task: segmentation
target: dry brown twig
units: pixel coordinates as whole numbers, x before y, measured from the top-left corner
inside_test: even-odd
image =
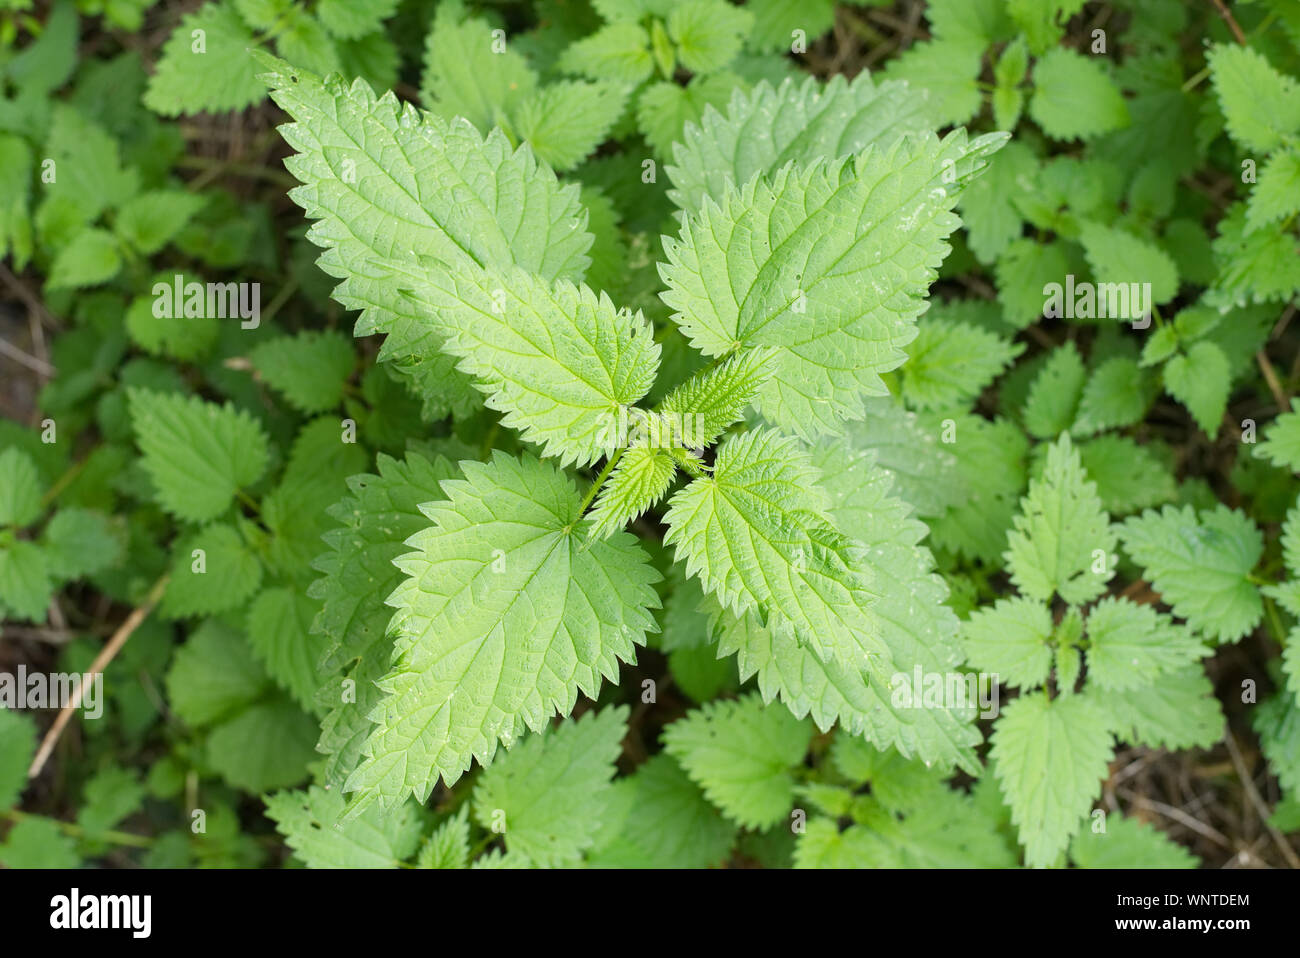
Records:
[[[1300,869],[1300,856],[1281,833],[1269,821],[1269,812],[1247,768],[1239,747],[1232,733],[1229,729],[1224,738],[1235,769],[1248,798],[1260,817],[1262,823],[1285,860],[1294,869]]]
[[[91,675],[102,673],[133,633],[150,613],[160,600],[170,575],[164,574],[153,586],[142,604],[133,610],[90,665],[86,674]],[[80,706],[85,686],[84,680],[78,687],[71,702],[65,704],[44,737],[28,770],[29,781],[39,775],[74,711]]]
[[[1213,4],[1217,7],[1220,15],[1226,22],[1230,28],[1237,42],[1242,45],[1246,45],[1247,41],[1245,35],[1227,7],[1222,0],[1212,0]]]

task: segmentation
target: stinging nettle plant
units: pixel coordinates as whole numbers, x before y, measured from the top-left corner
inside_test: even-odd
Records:
[[[102,717],[66,723],[0,700],[0,866],[305,864],[312,867],[1169,867],[1292,863],[1300,817],[1300,380],[1294,298],[1300,290],[1300,35],[1289,0],[1199,6],[1175,0],[898,0],[893,5],[755,0],[214,0],[201,4],[149,6],[57,0],[33,14],[0,11],[0,284],[51,342],[7,340],[0,445],[0,650],[34,674],[103,672]]]
[[[314,222],[308,238],[324,248],[320,267],[340,281],[333,296],[360,313],[356,334],[383,333],[385,357],[466,379],[530,446],[526,452],[441,468],[445,474],[397,565],[402,579],[387,601],[396,609],[390,629],[345,666],[377,680],[374,698],[327,723],[327,733],[346,723],[354,762],[334,766],[353,816],[375,802],[389,810],[430,791],[573,708],[578,692],[594,698],[654,628],[658,571],[626,526],[667,496],[664,543],[703,591],[724,647],[796,716],[845,727],[929,764],[977,770],[970,712],[942,709],[901,715],[890,702],[891,677],[916,665],[948,671],[960,662],[954,615],[942,605],[944,591],[906,522],[893,542],[863,542],[880,533],[854,514],[854,498],[880,477],[870,457],[845,445],[844,423],[862,417],[864,398],[887,392],[880,375],[900,366],[958,218],[952,208],[1006,137],[915,130],[912,98],[898,83],[761,84],[689,132],[668,172],[682,223],[659,267],[675,326],[709,362],[657,403],[645,403],[659,370],[661,349],[647,320],[582,284],[591,238],[578,192],[496,129],[484,137],[463,119],[447,121],[336,78],[324,80],[264,56],[273,100],[294,119],[281,130],[295,152],[286,165],[302,184],[290,193]],[[698,446],[611,443],[611,421],[692,416],[703,424]],[[358,600],[346,575],[353,543],[342,535],[317,589],[328,631],[332,604]],[[604,462],[593,480],[580,480],[572,471]]]

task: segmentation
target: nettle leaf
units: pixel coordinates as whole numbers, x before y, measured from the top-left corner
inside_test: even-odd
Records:
[[[751,31],[755,16],[747,10],[735,6],[725,0],[687,0],[673,5],[666,22],[668,35],[673,40],[678,58],[685,68],[696,74],[706,73],[725,67],[740,51],[745,35]]]
[[[1041,242],[1028,237],[1017,237],[1010,242],[997,262],[995,269],[999,300],[1005,309],[1007,321],[1019,328],[1027,327],[1044,315],[1045,307],[1044,287],[1050,283],[1060,283],[1062,278],[1072,270],[1068,252],[1060,241]]]
[[[66,834],[55,820],[37,816],[13,823],[7,833],[4,842],[0,844],[0,862],[8,869],[46,868],[69,869],[79,868],[82,863],[73,839]]]
[[[1277,694],[1258,706],[1252,719],[1253,725],[1259,737],[1261,749],[1278,779],[1280,786],[1287,795],[1292,796],[1300,792],[1300,735],[1300,706],[1293,695]]]
[[[1291,403],[1291,411],[1280,414],[1268,428],[1261,443],[1255,448],[1255,455],[1293,472],[1300,473],[1300,399],[1293,399]]]
[[[986,46],[995,43],[1012,39],[1016,31],[1002,3],[995,0],[978,0],[972,3],[967,0],[933,0],[927,6],[925,14],[934,34],[945,40],[969,40]],[[1016,44],[1023,47],[1023,39]]]
[[[319,20],[300,8],[292,8],[287,23],[279,23],[275,38],[278,53],[290,62],[322,74],[340,72],[342,68],[338,50],[328,32]],[[349,74],[360,71],[347,70]]]
[[[1143,240],[1125,230],[1089,221],[1081,224],[1079,238],[1098,286],[1098,298],[1102,296],[1107,284],[1119,284],[1129,289],[1129,315],[1114,318],[1132,320],[1136,311],[1132,289],[1142,289],[1141,284],[1150,284],[1149,302],[1145,292],[1140,298],[1148,309],[1153,305],[1167,302],[1177,294],[1179,283],[1177,268],[1171,257],[1156,245]]]
[[[600,491],[589,518],[591,522],[588,532],[590,538],[603,539],[622,528],[630,521],[658,502],[670,487],[676,474],[676,463],[670,454],[645,446],[633,446],[624,453]]]
[[[308,776],[308,763],[315,759],[316,722],[285,697],[273,697],[256,704],[210,730],[206,742],[206,762],[228,783],[253,794],[296,785]]]
[[[933,540],[940,548],[977,559],[993,567],[1001,566],[1007,535],[1027,480],[1026,461],[1028,442],[1023,431],[1007,419],[990,421],[978,416],[966,416],[955,420],[958,441],[951,445],[956,461],[953,468],[959,478],[941,513],[930,520]]]
[[[855,566],[850,544],[835,532],[825,512],[825,498],[817,486],[818,474],[807,451],[771,430],[755,430],[727,440],[719,447],[712,476],[697,478],[670,500],[664,541],[708,591],[738,615],[753,610],[777,631],[790,631],[821,658],[863,668],[870,656],[880,657],[879,623],[868,609],[874,599],[865,576]]]
[[[1283,560],[1286,569],[1294,579],[1300,579],[1300,502],[1296,502],[1288,511],[1282,527],[1281,543]]]
[[[1131,745],[1171,749],[1208,748],[1221,739],[1224,727],[1224,717],[1212,684],[1199,664],[1159,675],[1154,682],[1124,691],[1103,690],[1100,685],[1090,685],[1084,694],[1098,703],[1108,715],[1111,727],[1121,741]]]
[[[1117,813],[1109,813],[1105,818],[1103,830],[1083,829],[1071,841],[1069,854],[1075,865],[1081,868],[1124,869],[1185,869],[1198,867],[1201,861],[1181,845],[1168,838],[1163,832],[1134,818],[1124,817]]]
[[[439,777],[453,784],[476,758],[487,763],[501,741],[513,741],[526,727],[539,731],[552,715],[570,713],[579,691],[594,698],[602,678],[615,678],[618,661],[632,661],[635,647],[655,625],[649,610],[659,604],[651,584],[658,579],[644,552],[626,535],[587,544],[579,519],[580,498],[571,481],[553,466],[529,457],[517,460],[497,452],[489,464],[462,463],[465,479],[443,483],[447,499],[423,507],[433,525],[408,540],[415,551],[395,560],[407,577],[389,601],[398,609],[393,625],[398,631],[394,670],[380,683],[387,695],[370,717],[376,726],[365,746],[365,758],[346,783],[356,810],[377,799],[390,809],[412,793],[423,802]]]
[[[346,39],[360,38],[379,29],[383,21],[392,16],[400,0],[326,0],[321,0],[316,9],[316,13],[324,27],[335,37]]]
[[[1206,293],[1205,303],[1220,308],[1240,307],[1247,304],[1289,299],[1300,287],[1300,276],[1293,267],[1300,245],[1295,234],[1281,229],[1261,229],[1249,234],[1246,228],[1248,209],[1245,204],[1239,203],[1230,207],[1218,225],[1219,234],[1212,243],[1214,258],[1219,267],[1213,288]]]
[[[982,263],[991,264],[998,260],[1013,242],[1022,236],[1023,218],[1016,205],[1016,199],[1035,191],[1035,177],[1039,164],[1034,152],[1028,145],[1013,140],[991,158],[986,172],[967,187],[959,202],[970,250]]]
[[[1050,609],[1043,601],[1022,597],[1000,599],[994,605],[974,610],[963,627],[963,642],[972,667],[997,675],[1002,683],[1027,689],[1041,685],[1046,682],[1052,666],[1052,651],[1048,644],[1053,632],[1053,623]]]
[[[919,515],[927,519],[942,515],[948,507],[962,502],[967,497],[958,455],[962,443],[941,443],[941,425],[931,418],[924,418],[905,409],[900,401],[882,398],[866,400],[863,421],[847,423],[844,432],[844,440],[854,449],[869,450],[875,455],[877,464],[892,476],[899,496],[913,507]]]
[[[545,455],[584,465],[612,452],[622,443],[617,428],[619,414],[647,394],[658,370],[660,348],[645,317],[618,309],[607,296],[564,281],[549,284],[518,269],[499,273],[471,269],[460,273],[435,269],[419,275],[407,274],[400,278],[413,286],[409,296],[419,303],[430,325],[445,334],[444,350],[461,358],[459,369],[473,376],[488,397],[486,405],[505,413],[502,423],[520,430],[524,438],[541,444]]]
[[[650,48],[650,36],[645,29],[636,23],[623,21],[608,24],[589,36],[575,42],[566,48],[559,61],[560,68],[568,72],[586,76],[594,80],[608,80],[634,85],[648,79],[654,71],[654,61]]]
[[[277,485],[261,499],[261,522],[271,534],[263,553],[271,572],[281,578],[305,585],[311,579],[310,564],[320,550],[321,538],[330,524],[326,511],[345,490],[347,477],[365,468],[369,456],[357,444],[345,440],[343,424],[330,417],[320,417],[303,427],[294,442],[287,465]]]
[[[1013,582],[1023,594],[1047,603],[1055,593],[1073,605],[1085,603],[1101,595],[1115,570],[1116,530],[1112,527],[1098,497],[1095,484],[1087,479],[1078,452],[1064,434],[1048,451],[1046,466],[1041,476],[1031,481],[1009,537],[1006,558]]]
[[[162,53],[143,99],[144,105],[165,116],[242,109],[263,99],[264,89],[258,81],[248,50],[256,44],[252,32],[239,15],[233,3],[208,3],[184,17],[163,46]],[[195,31],[201,31],[202,43],[200,48]]]
[[[267,813],[297,858],[310,868],[395,868],[415,851],[420,837],[421,821],[412,805],[406,803],[395,815],[376,807],[368,810],[364,815],[346,822],[340,821],[346,807],[342,794],[313,785],[305,791],[283,791],[266,797]]]
[[[1120,516],[1164,503],[1176,498],[1177,488],[1173,474],[1146,445],[1141,445],[1128,436],[1106,435],[1082,443],[1078,448],[1084,468],[1097,487],[1098,494],[1106,511],[1113,516]]]
[[[812,724],[794,717],[786,708],[765,706],[757,693],[736,700],[711,702],[666,727],[663,734],[664,748],[701,787],[711,802],[744,828],[765,830],[784,820],[793,805],[795,781],[789,770],[802,762],[814,731]]]
[[[326,249],[318,262],[323,272],[342,280],[332,295],[347,308],[362,310],[355,334],[388,333],[382,357],[432,357],[440,351],[440,337],[421,308],[379,264],[431,258],[461,269],[518,266],[540,280],[582,277],[593,237],[587,232],[576,185],[561,186],[548,168],[537,163],[530,149],[513,149],[499,129],[484,137],[468,123],[448,121],[400,103],[390,92],[378,98],[363,81],[348,86],[336,76],[325,81],[272,58],[262,57],[273,100],[295,120],[279,129],[296,154],[285,165],[304,184],[289,194],[314,221],[308,239]]]
[[[1209,654],[1210,650],[1201,643],[1192,631],[1173,622],[1170,618],[1151,607],[1108,596],[1088,612],[1087,625],[1088,643],[1087,658],[1090,681],[1105,689],[1126,690],[1150,684],[1162,673],[1176,671]]]
[[[249,608],[246,628],[249,644],[272,678],[304,708],[310,710],[315,694],[322,683],[316,669],[325,645],[325,637],[311,633],[312,623],[319,609],[317,602],[289,588],[273,587],[261,592]]]
[[[456,814],[445,819],[424,842],[417,858],[417,867],[439,869],[457,869],[468,867],[470,854],[468,814],[470,805],[464,804]],[[382,814],[381,810],[376,808],[374,814]]]
[[[951,672],[961,663],[957,618],[944,603],[946,592],[942,580],[933,574],[933,558],[921,544],[926,526],[909,516],[910,506],[893,493],[894,479],[867,454],[849,452],[828,441],[814,451],[835,522],[856,542],[875,581],[876,602],[871,610],[880,621],[890,659],[869,670],[861,664],[822,659],[797,637],[764,625],[752,611],[739,616],[712,605],[721,654],[736,653],[742,680],[755,674],[765,702],[778,696],[798,718],[809,714],[823,731],[837,723],[881,748],[896,747],[903,754],[943,768],[976,768],[972,749],[981,737],[972,723],[973,710],[967,707],[916,707],[891,693],[901,673],[909,679],[918,666],[926,674]]]
[[[1006,140],[1002,133],[969,140],[961,130],[941,140],[931,135],[902,139],[886,152],[871,148],[854,159],[815,162],[807,168],[784,166],[769,181],[757,176],[740,189],[729,188],[718,206],[711,202],[684,220],[680,239],[664,242],[668,262],[659,269],[668,289],[661,297],[692,344],[708,356],[722,356],[759,345],[777,348],[772,378],[760,389],[754,406],[773,424],[806,437],[837,431],[842,420],[862,418],[862,396],[886,394],[880,375],[907,360],[901,348],[915,336],[914,319],[925,309],[925,293],[949,247],[943,240],[960,222],[951,211],[964,183],[982,170],[986,158]]]
[[[1165,506],[1161,511],[1150,510],[1129,519],[1117,528],[1125,549],[1145,571],[1145,576],[1167,604],[1193,628],[1218,641],[1234,641],[1253,629],[1263,615],[1262,599],[1249,576],[1263,553],[1263,536],[1253,521],[1241,512],[1219,503],[1214,509],[1197,512],[1190,506]]]
[[[24,527],[34,522],[42,513],[42,485],[36,465],[32,458],[17,447],[11,446],[0,453],[0,525]]]
[[[1060,140],[1087,139],[1127,125],[1130,119],[1126,102],[1119,89],[1110,78],[1103,63],[1062,47],[1054,47],[1037,60],[1033,74],[1034,93],[1029,103],[1029,114],[1050,137]]]
[[[1025,97],[1019,86],[1023,80],[1028,67],[1029,56],[1027,44],[1022,36],[1007,44],[994,66],[995,87],[992,98],[995,125],[1000,129],[1011,131],[1017,126],[1023,108]]]
[[[18,618],[34,622],[44,622],[54,590],[54,582],[45,561],[45,553],[34,543],[20,540],[0,548],[0,608]]]
[[[687,126],[681,143],[674,148],[674,163],[665,168],[674,185],[667,194],[681,209],[691,213],[703,208],[706,197],[719,202],[729,187],[746,184],[756,175],[771,175],[787,163],[805,166],[821,159],[833,160],[859,153],[873,144],[883,148],[902,134],[920,132],[929,128],[924,111],[925,94],[898,81],[877,83],[863,70],[850,83],[838,75],[823,85],[809,77],[800,82],[788,79],[775,88],[767,82],[758,83],[752,91],[733,90],[725,113],[707,108],[699,123]],[[807,29],[805,5],[795,26]],[[788,30],[780,43],[789,43]]]
[[[101,513],[77,507],[59,509],[42,532],[40,543],[51,575],[64,580],[84,577],[99,572],[116,564],[124,551],[124,534],[109,518]]]
[[[576,863],[595,840],[607,809],[615,765],[626,730],[627,706],[594,711],[527,738],[505,754],[498,756],[476,781],[473,798],[475,818],[487,829],[503,834],[509,855],[522,857],[538,868],[553,868]]]
[[[901,394],[908,404],[919,409],[939,409],[964,408],[1024,350],[1024,346],[1010,341],[990,331],[964,323],[945,320],[930,320],[920,322],[917,339],[908,347],[909,358],[901,370]]]
[[[161,612],[170,619],[213,614],[241,605],[255,593],[262,579],[263,569],[260,560],[236,528],[223,524],[212,524],[177,544],[174,549],[171,573],[160,606]]]
[[[814,461],[822,475],[822,485],[831,499],[830,515],[838,528],[862,548],[861,563],[871,574],[877,599],[871,610],[882,624],[882,636],[896,673],[889,677],[891,689],[898,682],[900,672],[910,676],[919,664],[924,673],[952,673],[963,660],[957,617],[947,604],[948,590],[942,578],[935,573],[933,555],[922,543],[928,533],[925,524],[913,517],[911,505],[896,491],[894,478],[876,466],[872,454],[848,450],[836,441],[826,440],[814,451]],[[942,709],[926,705],[916,719],[906,710],[900,716],[916,738],[915,746],[908,735],[896,735],[895,747],[905,755],[916,755],[920,760],[943,765],[968,763],[967,746],[978,735],[969,724],[973,709],[958,703],[946,703]],[[900,715],[891,696],[890,713]]]
[[[1100,363],[1089,377],[1081,393],[1072,432],[1077,435],[1086,435],[1109,429],[1132,425],[1142,420],[1156,392],[1134,358],[1126,356],[1115,356]]]
[[[767,52],[789,48],[794,30],[803,30],[809,42],[825,33],[834,25],[836,3],[832,0],[802,0],[798,3],[791,0],[753,0],[746,6],[755,15],[755,26],[749,40],[750,46],[755,49]]]
[[[484,134],[499,123],[508,112],[537,88],[537,76],[521,54],[505,45],[486,20],[475,18],[460,20],[456,5],[439,6],[432,28],[426,38],[421,96],[430,111],[448,122],[462,117]]]
[[[1248,205],[1245,224],[1247,233],[1261,229],[1274,222],[1291,218],[1300,210],[1300,150],[1292,148],[1276,151],[1265,163],[1260,170],[1257,183],[1252,190]]]
[[[1025,851],[1025,861],[1028,866],[1052,866],[1064,851],[1100,792],[1114,748],[1107,713],[1081,694],[1049,699],[1044,693],[1025,694],[1004,706],[993,731],[991,759]]]
[[[78,232],[69,243],[60,249],[51,265],[45,286],[47,290],[74,289],[95,285],[105,282],[115,276],[121,268],[122,261],[119,240],[106,230],[95,228],[87,228]]]
[[[1068,20],[1084,6],[1085,0],[1006,0],[1006,13],[1011,21],[1026,37],[1030,51],[1036,55],[1040,55],[1057,44],[1063,38]]]
[[[683,433],[690,443],[681,443],[694,448],[702,448],[710,444],[731,425],[741,420],[762,385],[769,378],[775,357],[775,350],[756,349],[733,355],[716,367],[696,374],[669,393],[657,408],[657,412],[677,416]]]
[[[551,84],[521,101],[511,115],[510,126],[520,139],[527,142],[537,156],[557,170],[566,170],[575,166],[599,146],[624,111],[629,89],[619,84],[570,81]]]
[[[327,662],[334,666],[363,653],[383,637],[393,611],[383,603],[402,578],[391,561],[406,552],[405,540],[428,525],[420,506],[443,497],[440,482],[458,475],[457,468],[441,457],[430,460],[414,452],[401,461],[381,453],[377,458],[377,474],[357,475],[348,480],[349,495],[326,511],[339,523],[322,537],[328,549],[314,564],[323,575],[307,594],[324,602],[316,624],[336,645]]]
[[[610,822],[587,857],[589,866],[597,868],[704,868],[722,864],[735,840],[737,829],[716,810],[670,755],[660,753],[642,764],[631,777],[616,783],[611,803]]]
[[[336,408],[342,399],[347,380],[357,362],[352,345],[344,333],[308,330],[294,335],[265,340],[250,351],[249,360],[260,375],[268,384],[281,393],[294,408],[309,414]]]
[[[140,252],[149,255],[157,253],[185,227],[187,222],[208,203],[207,197],[181,190],[156,190],[137,195],[123,205],[117,213],[114,225],[116,233]]]
[[[1279,146],[1285,138],[1300,132],[1300,86],[1295,79],[1276,70],[1262,54],[1250,47],[1231,44],[1216,44],[1207,57],[1213,84],[1221,106],[1230,136],[1247,149],[1266,154]]]
[[[139,783],[136,772],[125,768],[109,766],[100,770],[84,785],[82,792],[82,804],[77,812],[76,821],[86,838],[96,840],[124,819],[140,810],[145,796],[145,788]]]
[[[699,123],[707,109],[723,107],[742,81],[729,71],[695,76],[684,86],[668,81],[655,83],[646,88],[638,98],[636,111],[637,127],[659,157],[669,157],[674,145],[682,140],[686,127]]]
[[[26,786],[28,768],[36,749],[36,726],[30,718],[13,709],[0,709],[0,809],[7,810],[17,802]]]
[[[317,558],[313,566],[324,575],[310,585],[307,595],[323,603],[313,626],[330,640],[319,664],[323,678],[333,672],[334,678],[321,689],[318,702],[325,710],[319,749],[329,756],[325,768],[326,781],[338,787],[360,760],[363,745],[372,728],[368,717],[383,695],[374,683],[390,669],[393,642],[386,632],[394,611],[384,603],[403,577],[392,561],[409,550],[404,541],[428,525],[420,505],[444,498],[440,482],[458,475],[459,469],[440,457],[430,460],[412,452],[402,461],[380,454],[377,459],[378,475],[357,475],[347,481],[350,494],[326,511],[339,525],[326,531],[322,537],[330,550]],[[343,679],[351,680],[354,694],[344,695]]]
[[[143,457],[142,464],[152,481],[158,503],[170,513],[185,521],[202,522],[215,518],[227,510],[237,493],[260,479],[269,461],[268,439],[259,425],[248,413],[179,394],[164,394],[133,387],[128,390],[128,403],[134,435]]]
[[[982,99],[979,82],[983,58],[983,45],[968,39],[938,40],[914,44],[887,63],[884,74],[891,79],[905,82],[925,92],[926,98],[925,113],[931,125],[940,126],[965,123],[978,112]]]
[[[1082,359],[1073,343],[1068,342],[1052,351],[1031,385],[1023,412],[1025,427],[1030,434],[1041,439],[1054,439],[1069,428],[1074,421],[1087,379],[1087,373]]]
[[[191,632],[185,644],[177,649],[166,677],[167,700],[174,712],[186,723],[196,727],[205,726],[237,712],[260,698],[267,688],[269,680],[241,635],[218,621],[210,619]]]

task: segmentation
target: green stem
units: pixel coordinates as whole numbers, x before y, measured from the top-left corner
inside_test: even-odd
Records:
[[[623,454],[624,450],[620,449],[608,459],[603,469],[593,482],[582,502],[579,511],[579,516],[583,515],[588,507],[594,499],[600,488],[608,477]]]
[[[494,422],[491,428],[486,435],[481,447],[481,458],[486,460],[493,449],[495,441],[499,433],[500,425],[500,420]]]
[[[468,860],[472,862],[480,854],[498,837],[498,833],[489,831],[470,849]]]
[[[43,508],[47,508],[59,494],[65,490],[87,464],[88,458],[82,458],[67,469],[45,493],[42,497],[41,502]]]
[[[0,812],[0,816],[15,822],[44,819],[51,821],[68,836],[75,838],[101,840],[125,846],[143,848],[151,847],[154,842],[153,838],[112,830],[88,833],[83,827],[73,823],[12,809]]]
[[[270,321],[298,289],[298,281],[296,277],[290,276],[289,280],[280,290],[266,309],[261,311],[258,320],[259,324],[264,321]]]
[[[1275,640],[1284,647],[1286,643],[1286,633],[1283,627],[1275,605],[1271,598],[1263,596],[1264,605],[1271,630],[1273,631]]]

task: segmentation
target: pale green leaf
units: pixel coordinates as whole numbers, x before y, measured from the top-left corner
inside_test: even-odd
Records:
[[[623,706],[590,713],[527,737],[507,753],[498,756],[476,782],[473,798],[475,818],[486,828],[503,834],[508,854],[523,857],[536,867],[553,868],[575,863],[593,843],[604,816],[629,711]]]
[[[310,868],[395,868],[413,853],[419,840],[420,820],[411,804],[404,805],[397,813],[386,813],[377,807],[346,823],[339,822],[345,807],[344,797],[338,793],[314,785],[305,791],[281,791],[266,798],[267,814],[298,859]]]
[[[1106,712],[1081,695],[1050,698],[1041,693],[1026,694],[1003,706],[992,737],[993,745],[990,755],[1025,852],[1026,865],[1052,866],[1064,851],[1100,792],[1114,748]]]
[[[1071,604],[1084,604],[1102,593],[1115,570],[1113,553],[1117,538],[1098,497],[1095,484],[1088,479],[1077,452],[1066,435],[1048,449],[1047,463],[1042,475],[1031,481],[1008,541],[1006,557],[1013,582],[1023,594],[1048,603],[1056,593]]]
[[[487,763],[501,741],[512,742],[526,727],[539,731],[554,713],[569,714],[579,692],[595,697],[602,678],[615,678],[619,661],[632,661],[635,647],[654,624],[648,610],[659,604],[650,583],[658,579],[641,548],[626,534],[587,544],[579,520],[580,496],[570,480],[553,466],[530,457],[518,460],[497,453],[490,464],[462,463],[465,479],[443,483],[448,499],[423,506],[433,524],[408,541],[414,550],[395,561],[407,577],[392,597],[397,632],[395,668],[380,684],[387,694],[370,717],[375,726],[365,746],[365,759],[346,781],[357,809],[376,799],[391,809],[412,793],[424,801],[439,777],[453,784],[476,758]]]
[[[336,408],[342,399],[347,380],[357,361],[347,335],[333,331],[308,330],[294,335],[264,340],[250,351],[249,360],[265,382],[283,395],[294,408],[309,414]]]
[[[1130,119],[1126,101],[1106,70],[1104,58],[1090,58],[1063,47],[1054,47],[1037,60],[1032,77],[1034,92],[1029,105],[1029,114],[1050,137],[1060,140],[1087,139],[1126,126]]]
[[[706,109],[699,123],[687,127],[681,144],[674,149],[674,162],[665,169],[674,183],[668,197],[688,213],[702,209],[706,197],[721,203],[729,185],[746,185],[756,174],[771,175],[788,162],[808,165],[820,159],[833,160],[863,151],[872,144],[884,147],[901,134],[928,129],[923,113],[925,94],[907,89],[901,82],[876,83],[865,70],[849,82],[839,75],[822,85],[812,78],[786,81],[776,87],[762,81],[751,92],[733,91],[725,112]]]
[[[794,717],[787,708],[765,705],[756,693],[739,699],[709,703],[668,726],[663,733],[664,748],[702,788],[706,796],[729,817],[745,828],[765,830],[785,819],[793,803],[795,781],[790,770],[802,762],[813,733],[811,724]]]
[[[1176,843],[1159,830],[1134,818],[1112,812],[1104,818],[1104,830],[1098,832],[1091,826],[1080,831],[1071,842],[1069,854],[1075,865],[1081,868],[1124,869],[1184,869],[1198,867],[1200,860],[1180,844]]]
[[[169,619],[209,615],[242,605],[256,592],[263,575],[263,567],[257,555],[237,529],[226,524],[213,524],[174,544],[171,573],[160,606],[161,613]]]
[[[1046,683],[1052,664],[1052,654],[1048,643],[1053,634],[1053,623],[1050,610],[1042,601],[1020,597],[1010,597],[974,611],[963,626],[963,642],[972,667],[984,672],[996,674],[1001,683],[1027,689]]]
[[[266,93],[256,77],[255,65],[247,50],[255,45],[253,34],[230,3],[209,3],[183,17],[164,44],[143,101],[148,108],[165,116],[238,110],[260,101]]]
[[[591,524],[588,531],[589,538],[603,539],[624,527],[626,523],[640,515],[659,501],[671,485],[676,473],[676,464],[671,455],[648,446],[634,446],[626,450],[599,493],[589,517]]]
[[[1248,46],[1221,43],[1214,46],[1207,57],[1213,85],[1225,117],[1229,135],[1245,148],[1263,153],[1271,152],[1286,138],[1300,132],[1300,86],[1294,78],[1276,70],[1262,53]]]
[[[164,394],[136,388],[128,390],[128,404],[135,438],[143,457],[142,463],[153,484],[158,502],[170,513],[186,521],[201,522],[217,517],[227,509],[238,492],[260,479],[268,464],[268,441],[260,426],[248,413],[179,394]]]
[[[964,183],[977,174],[1006,137],[995,134],[969,141],[960,130],[941,141],[931,134],[897,141],[887,152],[872,148],[850,160],[820,161],[805,168],[786,166],[768,180],[756,178],[685,219],[679,239],[664,242],[668,261],[660,270],[669,289],[661,296],[694,346],[711,357],[759,345],[777,348],[772,377],[759,391],[755,408],[772,423],[807,437],[838,430],[842,420],[861,418],[863,396],[885,394],[880,374],[901,365],[907,357],[901,348],[915,336],[914,320],[924,308],[924,296],[949,248],[944,239],[959,223],[951,210]]]
[[[1263,608],[1259,592],[1249,578],[1263,551],[1263,537],[1253,521],[1243,513],[1219,503],[1214,509],[1197,512],[1190,506],[1166,506],[1160,511],[1149,510],[1117,527],[1125,549],[1145,571],[1145,577],[1177,615],[1209,638],[1231,642],[1246,634],[1262,618]]]

